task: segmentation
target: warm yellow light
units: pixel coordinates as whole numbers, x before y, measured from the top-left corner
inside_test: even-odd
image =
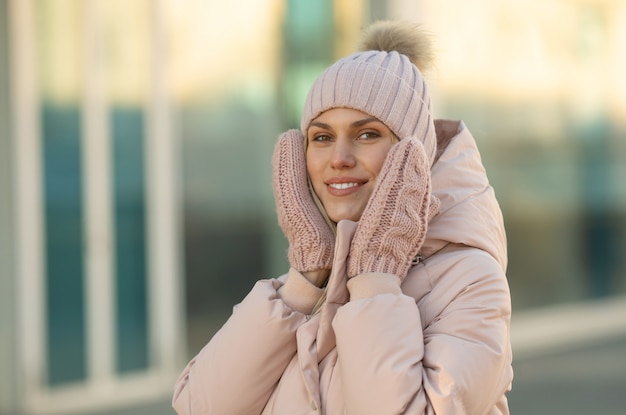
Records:
[[[503,2],[498,0],[472,0],[461,2],[428,0],[423,2],[424,8],[425,24],[434,31],[438,53],[437,76],[439,91],[452,94],[475,94],[501,101],[536,99],[579,101],[577,111],[588,112],[607,102],[622,102],[626,86],[626,49],[623,41],[626,37],[626,4],[613,0],[578,1],[564,0],[519,0]]]
[[[273,80],[278,61],[278,54],[281,46],[280,33],[283,10],[283,2],[279,0],[255,1],[251,0],[215,1],[193,0],[165,0],[168,30],[169,47],[168,54],[171,77],[171,87],[174,96],[179,99],[201,95],[205,92],[210,92],[211,98],[217,99],[235,86],[247,83],[257,84]]]
[[[82,50],[80,25],[82,9],[81,4],[78,0],[62,0],[53,2],[39,2],[36,16],[37,58],[39,85],[42,97],[45,100],[60,103],[74,103],[80,100],[82,80]]]

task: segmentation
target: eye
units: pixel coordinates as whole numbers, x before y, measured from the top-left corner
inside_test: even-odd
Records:
[[[332,140],[332,138],[328,135],[323,133],[320,133],[313,135],[310,140],[310,141],[315,142],[328,142]]]
[[[372,140],[381,137],[381,134],[377,131],[373,130],[369,130],[367,131],[361,132],[357,138],[360,140]]]

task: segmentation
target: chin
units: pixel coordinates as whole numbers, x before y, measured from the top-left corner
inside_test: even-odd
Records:
[[[335,214],[333,215],[329,214],[329,218],[334,222],[337,223],[342,220],[350,220],[356,222],[360,221],[361,213],[343,213],[341,214]]]

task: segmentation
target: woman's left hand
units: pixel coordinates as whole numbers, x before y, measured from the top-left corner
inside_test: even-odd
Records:
[[[406,277],[412,261],[419,251],[425,239],[428,223],[439,210],[439,200],[431,194],[430,163],[421,142],[414,138],[405,138],[390,149],[377,180],[377,184],[361,217],[351,244],[347,267],[349,278],[368,272],[379,272],[397,275],[402,280]]]

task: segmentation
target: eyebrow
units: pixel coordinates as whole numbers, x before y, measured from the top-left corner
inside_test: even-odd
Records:
[[[375,117],[368,117],[370,118],[366,118],[359,120],[358,120],[350,124],[350,128],[351,126],[353,128],[362,126],[372,122],[374,122],[383,123]],[[331,129],[333,128],[329,125],[325,123],[317,121],[312,121],[314,122],[311,122],[310,126],[315,126],[324,129]]]
[[[372,122],[376,122],[381,123],[381,121],[374,117],[370,117],[368,118],[362,119],[354,122],[354,123],[351,124],[352,127],[359,127],[367,124]]]

